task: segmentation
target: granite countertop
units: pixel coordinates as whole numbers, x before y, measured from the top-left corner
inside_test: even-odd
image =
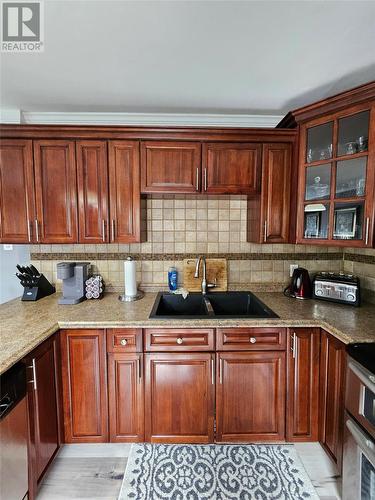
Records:
[[[161,326],[176,327],[207,327],[276,326],[320,326],[346,344],[357,342],[375,342],[375,304],[364,304],[359,308],[315,300],[300,301],[284,297],[282,293],[272,292],[259,292],[255,294],[281,318],[257,320],[251,319],[235,319],[153,320],[148,319],[157,293],[146,293],[144,298],[138,302],[123,303],[118,300],[118,294],[109,293],[101,300],[86,301],[76,305],[57,305],[58,293],[35,302],[22,302],[18,298],[0,306],[0,373],[4,372],[60,328],[153,327]]]

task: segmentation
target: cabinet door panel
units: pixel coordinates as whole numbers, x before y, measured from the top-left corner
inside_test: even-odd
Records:
[[[4,243],[28,243],[33,241],[33,231],[32,224],[34,224],[35,212],[34,177],[33,170],[32,141],[22,140],[2,140],[0,146],[0,240]]]
[[[217,355],[217,441],[276,441],[285,439],[285,352],[222,353]]]
[[[291,181],[291,144],[268,144],[263,146],[263,162],[262,185],[262,207],[264,226],[264,242],[275,243],[288,243],[289,239],[290,211]]]
[[[213,441],[213,402],[214,398],[213,371],[213,359],[211,354],[186,354],[175,353],[171,354],[145,354],[145,422],[146,440],[153,442],[180,443],[208,443]]]
[[[78,193],[79,225],[79,241],[82,243],[99,243],[106,242],[108,238],[108,208],[107,204],[108,196],[107,148],[105,141],[78,141],[76,145]]]
[[[344,397],[345,375],[346,349],[344,344],[326,332],[322,330],[321,337],[321,373],[320,384],[321,388],[320,401],[320,433],[319,440],[325,449],[336,463],[341,470],[342,456],[344,417]]]
[[[60,380],[58,376],[60,362],[57,336],[55,335],[33,351],[25,360],[28,367],[28,402],[30,443],[29,454],[29,485],[30,497],[35,493],[39,481],[58,449],[62,439],[61,433],[60,406]]]
[[[201,147],[200,143],[175,141],[144,141],[141,145],[142,183],[141,191],[145,193],[170,192],[173,193],[188,193],[200,191],[201,152]]]
[[[69,443],[80,442],[106,442],[108,438],[107,387],[106,367],[105,332],[101,330],[61,330],[61,340],[64,414],[65,441]]]
[[[143,411],[143,383],[142,354],[120,354],[117,353],[108,355],[108,374],[109,396],[109,420],[110,442],[138,442],[143,441],[144,434],[143,425],[144,420]]]
[[[110,194],[110,224],[109,231],[110,235],[109,240],[112,242],[125,243],[136,242],[140,242],[140,183],[139,160],[139,145],[138,141],[109,141],[108,146]]]
[[[35,188],[36,192],[37,220],[37,227],[33,227],[36,233],[36,240],[42,243],[74,243],[78,242],[77,221],[77,191],[75,153],[74,142],[61,140],[46,140],[44,141],[34,141]]]
[[[320,330],[315,328],[298,328],[289,330],[288,349],[288,403],[287,426],[287,439],[291,441],[317,441],[318,437],[318,431],[319,385],[317,382],[319,378],[319,360],[320,338]]]
[[[209,143],[203,145],[203,188],[208,193],[249,194],[253,194],[259,191],[260,185],[261,145],[257,144],[243,143]]]

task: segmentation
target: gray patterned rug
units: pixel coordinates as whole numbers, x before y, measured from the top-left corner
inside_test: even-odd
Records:
[[[129,457],[120,493],[119,500],[164,500],[168,499],[179,500],[268,500],[272,499],[289,500],[316,500],[318,497],[292,445],[195,445],[133,444]]]

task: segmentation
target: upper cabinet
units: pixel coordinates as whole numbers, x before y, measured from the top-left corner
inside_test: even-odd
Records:
[[[261,163],[262,145],[254,143],[208,143],[203,145],[202,163],[203,167],[203,191],[208,193],[225,194],[254,194],[258,192],[260,187]]]
[[[79,224],[79,241],[82,243],[99,243],[108,241],[108,226],[109,222],[108,203],[108,176],[107,153],[107,146],[106,141],[76,141],[76,148],[78,192]]]
[[[293,226],[290,215],[291,211],[291,191],[293,178],[292,173],[292,145],[287,143],[271,143],[263,145],[262,158],[262,176],[260,193],[248,199],[248,241],[259,243],[290,243]]]
[[[78,239],[77,200],[75,145],[74,141],[55,140],[34,141],[34,157],[36,202],[35,237],[37,242],[46,243],[75,243]]]
[[[170,141],[146,141],[141,143],[141,191],[145,193],[158,193],[162,192],[183,193],[192,193],[200,191],[201,183],[201,144],[196,142]]]
[[[300,196],[298,238],[298,242],[302,243],[312,240],[325,244],[359,246],[372,246],[374,217],[374,158],[375,106],[365,106],[360,109],[356,108],[335,114],[306,124],[301,127],[301,140],[300,163],[301,171],[299,192]]]
[[[2,242],[15,243],[24,243],[34,241],[35,204],[33,164],[32,141],[28,140],[8,139],[10,140],[2,140],[0,144],[0,238]]]
[[[374,242],[375,178],[375,82],[370,83],[297,110],[286,116],[279,126],[299,126],[299,174],[297,228],[297,243],[360,247],[372,247]]]
[[[141,226],[140,187],[139,158],[139,141],[109,141],[108,146],[109,188],[110,224],[109,225],[109,242],[128,243],[140,241]]]

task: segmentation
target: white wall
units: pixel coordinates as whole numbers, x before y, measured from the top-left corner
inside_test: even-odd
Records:
[[[0,304],[21,296],[23,292],[23,288],[20,284],[18,278],[14,275],[17,271],[16,264],[28,264],[30,260],[30,245],[12,245],[12,250],[6,250],[4,249],[6,245],[0,245]]]

